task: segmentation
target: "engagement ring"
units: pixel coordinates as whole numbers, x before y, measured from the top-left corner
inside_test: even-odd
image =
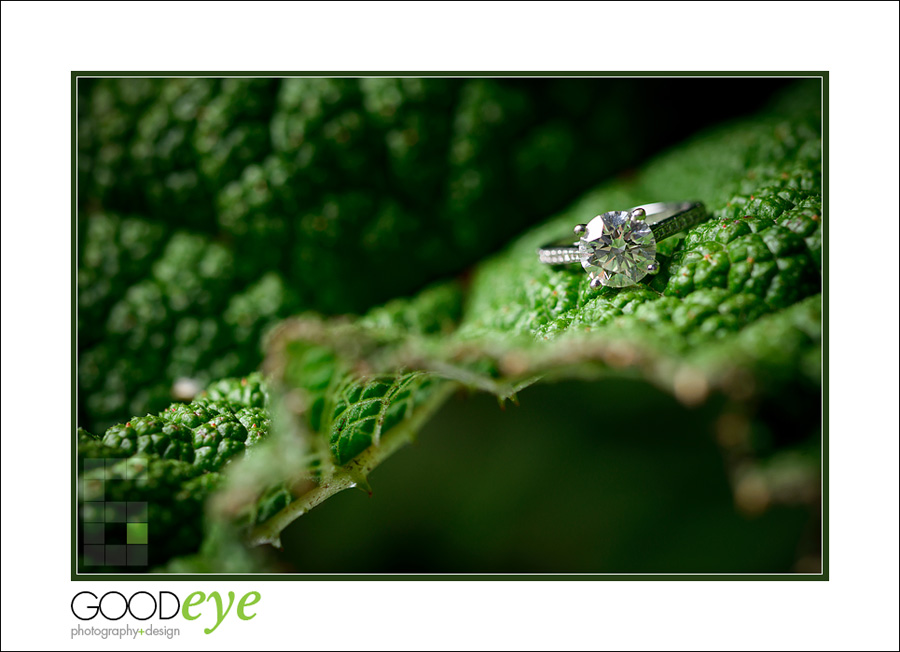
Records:
[[[537,253],[541,262],[553,265],[579,263],[591,276],[590,287],[596,289],[602,286],[624,287],[636,284],[648,274],[655,274],[660,270],[656,258],[656,243],[706,219],[708,213],[701,202],[660,202],[638,206],[627,211],[612,211],[598,215],[586,224],[575,225],[574,232],[580,239],[571,246],[552,244],[539,248]]]

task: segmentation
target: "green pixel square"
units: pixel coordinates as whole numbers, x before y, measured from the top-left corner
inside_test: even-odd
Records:
[[[126,523],[127,539],[127,544],[148,544],[148,523]]]

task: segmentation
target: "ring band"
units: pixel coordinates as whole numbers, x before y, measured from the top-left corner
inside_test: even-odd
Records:
[[[580,239],[572,245],[550,244],[537,250],[540,262],[553,265],[580,263],[591,277],[590,287],[596,289],[602,286],[624,287],[636,284],[645,276],[660,271],[656,258],[656,243],[705,220],[708,216],[703,203],[694,201],[680,202],[661,202],[641,205],[626,211],[612,211],[596,216],[589,223],[576,225],[573,231]]]

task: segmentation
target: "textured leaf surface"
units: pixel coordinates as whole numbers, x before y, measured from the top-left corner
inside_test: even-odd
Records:
[[[105,79],[79,80],[78,186],[79,310],[79,425],[99,431],[132,415],[159,411],[171,402],[173,384],[186,376],[202,387],[214,379],[250,373],[261,363],[260,336],[279,319],[310,309],[331,313],[361,312],[390,298],[410,293],[447,274],[456,274],[510,239],[510,230],[536,223],[617,169],[636,164],[662,144],[723,116],[750,110],[771,92],[773,81],[740,79],[740,103],[726,80],[716,82],[726,101],[705,104],[676,120],[641,101],[634,80],[552,79]],[[652,82],[661,93],[696,95],[682,87],[703,88],[703,80],[658,79]]]
[[[761,118],[711,131],[650,164],[638,177],[602,186],[546,224],[518,238],[508,249],[478,266],[467,283],[446,283],[408,300],[398,300],[357,320],[324,321],[311,316],[287,321],[271,336],[267,369],[295,406],[292,419],[331,453],[309,491],[256,530],[256,541],[277,541],[279,529],[332,493],[364,481],[364,474],[385,457],[384,451],[415,434],[401,420],[393,430],[386,427],[392,410],[414,420],[422,385],[443,387],[438,400],[457,386],[491,391],[502,399],[515,397],[517,390],[542,378],[624,376],[643,378],[670,391],[686,405],[703,402],[715,391],[738,403],[765,399],[800,387],[815,388],[820,384],[821,294],[821,152],[817,88],[802,88]],[[600,212],[651,202],[694,198],[705,201],[713,218],[660,245],[662,272],[651,281],[631,288],[591,290],[580,267],[566,270],[539,264],[535,248],[570,233],[572,227]]]
[[[354,487],[369,491],[367,474],[414,438],[421,427],[452,393],[464,388],[494,393],[502,402],[534,382],[564,378],[631,377],[654,383],[690,406],[719,396],[727,405],[719,436],[731,469],[736,500],[748,505],[812,495],[817,475],[817,446],[805,430],[789,442],[767,442],[746,432],[745,406],[768,401],[790,401],[796,392],[816,391],[820,383],[821,199],[818,88],[810,86],[798,89],[760,117],[707,132],[649,164],[640,174],[603,185],[540,227],[514,238],[508,247],[458,279],[435,284],[411,298],[395,299],[356,318],[325,319],[311,314],[283,322],[268,336],[266,367],[273,399],[267,404],[262,387],[228,381],[211,385],[200,401],[113,429],[106,442],[131,455],[141,448],[175,487],[203,481],[189,500],[192,510],[206,502],[204,553],[169,564],[172,569],[218,570],[209,560],[226,548],[237,527],[249,535],[249,542],[279,544],[283,528],[339,491]],[[535,248],[571,233],[571,227],[601,212],[650,202],[700,198],[712,212],[711,220],[660,244],[661,273],[650,281],[631,288],[590,291],[582,268],[560,269],[538,264]],[[222,306],[206,282],[195,283],[208,257],[234,258],[221,244],[186,233],[167,245],[151,280],[128,292],[133,308],[112,308],[121,337],[151,357],[158,332],[152,323],[170,323],[170,311],[188,324],[177,329],[186,340],[207,343],[216,335],[209,321],[177,313],[180,305]],[[226,314],[252,341],[259,305],[269,305],[268,290],[231,299]],[[288,142],[303,133],[305,121],[285,119],[278,133]],[[200,531],[195,520],[189,546],[177,553],[197,551]],[[107,450],[101,442],[85,440],[84,451]],[[163,313],[151,295],[164,287]],[[166,259],[192,259],[192,265],[164,264]],[[254,447],[246,455],[231,441]],[[201,449],[215,450],[218,456],[197,455]],[[218,454],[222,442],[235,447]],[[313,104],[300,112],[317,115]],[[231,404],[225,415],[216,407]]]
[[[146,522],[151,524],[149,535],[149,564],[157,565],[175,556],[194,552],[199,547],[204,531],[204,503],[223,483],[223,472],[228,465],[244,456],[269,436],[268,392],[257,373],[248,377],[220,380],[192,402],[174,404],[157,415],[134,417],[125,423],[110,427],[100,438],[80,429],[78,435],[78,455],[81,468],[79,490],[86,522],[95,522],[90,509],[103,509],[103,502],[146,503],[148,511]]]

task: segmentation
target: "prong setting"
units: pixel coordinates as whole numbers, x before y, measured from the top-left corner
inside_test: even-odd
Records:
[[[590,282],[589,285],[592,290],[596,290],[603,286],[602,280],[598,277],[593,277]]]
[[[631,210],[631,215],[632,219],[636,219],[639,220],[643,219],[646,215],[645,209],[639,207]]]
[[[581,236],[586,232],[587,226],[586,224],[578,224],[574,227],[573,231],[576,236]]]
[[[655,261],[647,265],[647,272],[652,275],[657,275],[660,270],[659,263]]]
[[[633,214],[644,215],[634,208],[632,211],[612,211],[597,216],[587,224],[587,235],[582,237],[578,244],[581,265],[591,275],[592,281],[591,287],[596,289],[598,285],[606,287],[626,287],[635,284],[648,274],[647,266],[656,261],[656,246],[654,234],[644,220],[635,218]]]

